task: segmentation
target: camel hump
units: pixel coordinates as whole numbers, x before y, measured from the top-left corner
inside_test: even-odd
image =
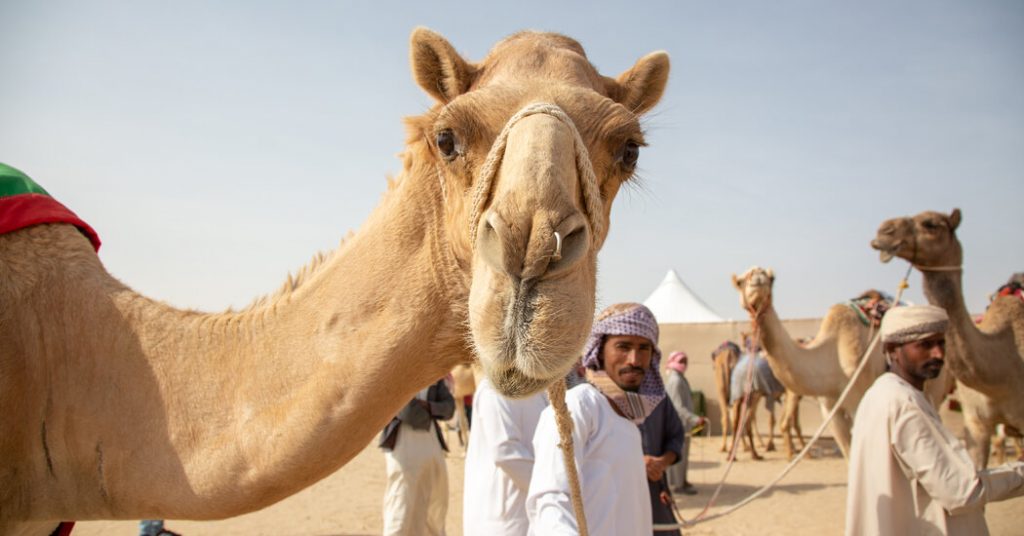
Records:
[[[27,175],[14,167],[0,163],[0,235],[36,225],[51,223],[66,223],[76,226],[90,241],[97,252],[101,243],[96,231],[69,209],[52,197],[46,190]]]

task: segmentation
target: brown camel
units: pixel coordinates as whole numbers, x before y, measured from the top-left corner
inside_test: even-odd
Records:
[[[951,319],[946,335],[946,364],[958,382],[957,390],[963,407],[968,450],[979,469],[987,466],[991,439],[996,423],[1004,423],[1024,431],[1024,375],[1024,302],[1014,296],[999,297],[991,303],[981,323],[976,325],[966,308],[962,293],[962,247],[954,232],[962,221],[959,209],[954,209],[949,215],[929,210],[912,217],[894,218],[882,223],[871,246],[880,251],[882,261],[886,262],[897,256],[907,260],[922,272],[925,295],[930,303],[944,308]]]
[[[754,266],[739,277],[732,275],[733,285],[740,294],[741,304],[752,314],[759,326],[760,341],[766,350],[769,363],[778,380],[790,391],[802,396],[818,397],[824,413],[832,410],[860,362],[860,358],[869,345],[870,329],[859,320],[858,313],[845,304],[838,304],[831,307],[823,319],[818,332],[806,346],[801,345],[788,334],[773,306],[772,287],[775,278],[772,270]],[[850,432],[857,407],[865,391],[884,370],[884,360],[880,345],[876,345],[871,354],[866,357],[869,361],[830,424],[835,439],[844,457],[848,456]],[[948,374],[926,384],[929,397],[936,404],[948,391]]]
[[[730,416],[731,408],[729,392],[732,372],[739,358],[740,352],[739,346],[730,341],[726,341],[712,353],[716,391],[719,403],[722,434],[721,452],[726,452],[728,448],[728,440],[732,427],[732,420]]]
[[[356,455],[413,395],[474,353],[495,389],[507,396],[525,396],[562,377],[578,356],[590,330],[595,302],[596,255],[607,234],[612,200],[633,174],[644,139],[638,118],[660,100],[669,72],[667,53],[647,54],[616,79],[600,75],[575,40],[556,34],[523,32],[499,42],[479,64],[466,61],[442,36],[421,27],[411,34],[411,62],[415,81],[438,102],[426,114],[408,119],[403,169],[364,226],[333,253],[318,258],[277,292],[242,311],[213,314],[178,310],[138,294],[108,274],[87,240],[73,226],[54,224],[32,226],[0,238],[0,534],[49,534],[60,519],[220,519],[261,509],[328,476]]]

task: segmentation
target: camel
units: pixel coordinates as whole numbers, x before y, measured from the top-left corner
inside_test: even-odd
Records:
[[[731,376],[740,355],[740,347],[733,342],[727,341],[721,344],[712,354],[716,392],[719,404],[722,434],[721,452],[727,452],[729,435],[732,428],[732,419],[730,419],[730,394]]]
[[[861,322],[856,311],[844,304],[837,304],[831,307],[823,319],[818,332],[806,346],[801,345],[788,334],[773,306],[771,291],[775,276],[772,270],[754,266],[740,276],[732,275],[733,285],[739,293],[742,306],[751,313],[753,321],[757,323],[760,342],[766,350],[769,363],[778,380],[790,391],[801,396],[813,396],[818,398],[824,413],[830,412],[859,364],[859,360],[869,345],[870,329]],[[877,377],[885,371],[884,359],[880,344],[876,345],[871,354],[866,357],[869,361],[829,425],[844,457],[848,458],[851,428],[857,407],[864,393]],[[948,374],[929,382],[926,386],[930,401],[937,404],[949,389]]]
[[[900,256],[922,272],[924,293],[929,302],[946,310],[951,321],[946,334],[946,366],[956,378],[959,397],[963,407],[967,447],[977,468],[986,468],[988,461],[991,438],[996,423],[1004,423],[1024,431],[1024,392],[1019,387],[1024,384],[1024,302],[1012,295],[999,297],[991,303],[980,324],[976,324],[966,308],[962,292],[962,246],[954,233],[961,222],[961,211],[955,208],[949,215],[929,210],[912,217],[893,218],[882,223],[871,246],[879,252],[883,263]]]
[[[455,366],[450,372],[451,376],[451,392],[455,401],[455,414],[448,426],[455,431],[459,445],[465,450],[468,444],[470,425],[469,415],[465,403],[465,397],[473,395],[476,391],[478,368],[471,363],[463,363]]]
[[[177,309],[138,294],[107,273],[89,242],[72,225],[38,224],[0,237],[0,534],[50,534],[59,520],[168,518],[201,520],[227,518],[264,508],[324,478],[353,458],[415,393],[474,355],[496,390],[505,396],[524,397],[563,377],[580,353],[591,326],[595,304],[596,255],[608,232],[612,200],[633,174],[644,138],[638,118],[661,100],[670,66],[666,52],[649,53],[615,79],[598,73],[577,41],[554,33],[522,32],[500,41],[479,64],[466,61],[445,38],[420,27],[410,34],[413,79],[437,102],[427,113],[406,120],[407,142],[401,170],[366,223],[334,252],[318,257],[279,290],[243,310],[212,314]]]
[[[730,431],[739,420],[742,409],[741,404],[731,404],[729,391],[734,371],[740,355],[739,345],[727,340],[712,353],[714,377],[721,415],[722,439],[721,452],[727,452]],[[754,459],[761,459],[753,446],[752,434],[756,434],[760,445],[767,451],[774,451],[774,430],[775,426],[774,403],[779,401],[779,397],[773,395],[773,404],[769,404],[765,394],[755,390],[751,396],[751,407],[755,407],[758,400],[765,397],[765,405],[769,415],[769,440],[765,442],[756,424],[756,417],[753,413],[744,432],[747,436],[747,441],[744,445],[746,451],[752,451]],[[805,445],[799,423],[799,407],[800,396],[788,390],[784,394],[784,411],[780,424],[780,428],[787,444],[787,454],[791,459],[793,455],[792,433],[795,433],[802,445]]]

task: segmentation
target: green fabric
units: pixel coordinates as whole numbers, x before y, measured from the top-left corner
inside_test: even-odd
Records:
[[[22,194],[33,193],[49,196],[48,192],[21,171],[0,162],[0,197],[4,197]]]

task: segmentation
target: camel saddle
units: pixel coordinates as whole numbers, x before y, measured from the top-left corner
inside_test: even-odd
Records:
[[[97,252],[101,243],[97,233],[74,213],[49,195],[47,191],[22,172],[10,166],[0,163],[0,235],[31,226],[50,223],[66,223],[74,225],[87,237]]]

